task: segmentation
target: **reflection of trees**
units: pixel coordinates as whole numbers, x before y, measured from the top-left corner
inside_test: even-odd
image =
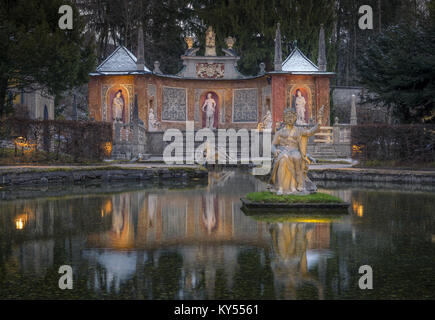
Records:
[[[312,239],[314,231],[313,226],[307,224],[275,223],[270,225],[270,231],[272,239],[273,258],[271,264],[274,277],[276,297],[286,299],[297,299],[299,290],[303,290],[308,285],[314,286],[317,290],[317,295],[319,299],[323,299],[323,288],[321,284],[311,276],[308,270],[307,253],[309,243]]]

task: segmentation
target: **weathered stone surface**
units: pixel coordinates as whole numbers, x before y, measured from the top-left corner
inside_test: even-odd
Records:
[[[162,116],[162,121],[187,121],[187,116],[186,112],[187,112],[186,106],[187,102],[187,94],[185,89],[177,88],[164,87],[163,90]]]
[[[258,89],[244,89],[242,90],[234,90],[233,118],[233,121],[237,123],[237,122],[256,123],[258,122]]]
[[[101,168],[100,170],[90,169],[64,170],[66,171],[59,170],[55,171],[41,170],[36,171],[20,172],[8,170],[0,172],[0,186],[42,185],[48,184],[71,183],[80,183],[92,181],[137,181],[154,179],[157,180],[181,179],[185,180],[192,179],[206,179],[209,173],[205,170],[196,170],[189,168],[141,169],[127,168],[126,169],[108,168]]]
[[[357,182],[382,182],[393,183],[416,184],[424,184],[435,185],[435,172],[425,171],[390,170],[370,169],[364,169],[348,168],[346,169],[314,169],[309,172],[310,179],[317,181],[334,181]]]

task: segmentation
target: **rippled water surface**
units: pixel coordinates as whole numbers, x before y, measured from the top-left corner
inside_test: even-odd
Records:
[[[323,186],[321,191],[336,195],[352,204],[349,215],[324,219],[316,217],[288,217],[275,222],[272,218],[266,221],[246,216],[241,210],[240,198],[250,192],[264,189],[265,185],[249,175],[235,172],[210,173],[208,185],[185,186],[127,185],[109,188],[105,186],[88,188],[79,187],[69,190],[3,191],[0,203],[0,299],[30,299],[51,298],[74,299],[104,298],[127,299],[435,299],[435,193],[431,191],[416,191],[377,189],[365,186]],[[363,265],[370,265],[374,272],[374,291],[361,291],[358,286],[359,268]],[[74,289],[69,291],[59,290],[60,265],[71,265],[74,273]]]

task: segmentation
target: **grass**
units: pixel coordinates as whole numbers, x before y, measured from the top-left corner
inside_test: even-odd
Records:
[[[320,193],[312,194],[303,196],[295,195],[285,195],[279,196],[271,192],[258,192],[254,193],[247,194],[247,199],[252,202],[259,203],[283,203],[294,204],[299,203],[303,204],[310,203],[320,204],[339,203],[344,203],[344,201],[337,197],[326,194]]]

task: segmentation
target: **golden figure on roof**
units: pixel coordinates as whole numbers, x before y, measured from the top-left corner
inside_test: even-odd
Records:
[[[212,26],[210,26],[207,31],[206,34],[206,45],[205,56],[217,56],[216,49],[216,40],[215,42],[216,35],[214,31],[213,30]]]

